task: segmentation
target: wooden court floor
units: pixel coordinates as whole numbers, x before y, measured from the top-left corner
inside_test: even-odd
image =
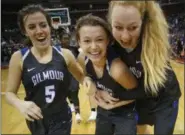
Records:
[[[1,134],[29,134],[29,131],[26,126],[24,118],[20,114],[17,110],[10,106],[5,102],[5,99],[3,93],[5,91],[6,87],[6,83],[8,71],[7,69],[3,69],[2,71],[1,69],[1,92],[2,90],[1,97]],[[81,116],[83,118],[83,122],[80,124],[76,124],[74,114],[73,115],[72,134],[94,134],[95,128],[95,123],[87,123],[86,120],[87,120],[89,115],[90,115],[90,109],[89,105],[88,98],[84,93],[82,89],[81,89],[79,93],[80,102]],[[179,111],[177,120],[175,128],[174,134],[184,134],[184,65],[171,61],[172,66],[177,76],[179,82],[182,93],[182,95],[180,99]],[[21,84],[20,89],[18,95],[21,99],[24,98],[24,90],[22,85]],[[150,127],[151,132],[153,131],[153,127]]]

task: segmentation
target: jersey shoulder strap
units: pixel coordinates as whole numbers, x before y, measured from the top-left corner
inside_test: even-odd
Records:
[[[57,51],[55,52],[58,52],[61,56],[65,57],[63,55],[63,52],[60,50],[64,49],[59,45],[55,46],[52,47]]]
[[[28,47],[24,47],[26,48],[23,48],[20,50],[22,57],[23,62],[28,55],[30,51]]]

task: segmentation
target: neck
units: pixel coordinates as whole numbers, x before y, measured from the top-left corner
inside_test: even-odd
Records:
[[[42,57],[48,54],[50,51],[52,47],[53,46],[50,46],[44,49],[38,49],[34,47],[32,47],[33,52],[34,52],[41,57]]]
[[[106,57],[102,58],[99,62],[94,62],[93,65],[98,68],[104,68],[104,66],[106,62]]]

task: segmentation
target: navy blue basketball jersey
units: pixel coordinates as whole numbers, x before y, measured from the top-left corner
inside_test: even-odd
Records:
[[[144,76],[143,67],[141,61],[141,56],[142,46],[140,43],[132,52],[128,52],[123,48],[116,42],[113,46],[113,47],[115,51],[121,58],[129,68],[135,76],[140,83],[140,88],[138,87],[139,90],[135,90],[133,91],[130,99],[134,99],[134,95],[136,100],[139,96],[143,97],[146,97],[146,92],[144,95]],[[148,98],[147,100],[144,100],[143,98],[143,104],[149,103],[149,99],[151,100],[151,103],[149,105],[150,107],[155,106],[157,105],[155,104],[159,104],[162,102],[170,103],[170,102],[166,100],[170,100],[172,101],[178,99],[181,95],[180,89],[179,86],[177,79],[173,70],[167,70],[168,79],[167,80],[165,84],[165,87],[161,87],[159,91],[158,97],[154,98]],[[121,94],[128,95],[129,91]],[[151,95],[149,96],[151,97]],[[130,93],[131,95],[131,92]]]
[[[70,77],[71,79],[69,87],[70,92],[69,90],[70,93],[71,89],[73,91],[79,90],[79,82],[75,79],[71,73],[70,72]],[[58,44],[55,46],[61,46],[63,48],[70,50],[75,57],[76,58],[77,58],[79,54],[78,49],[78,47],[74,46],[68,46],[70,45],[63,47],[62,44]]]
[[[124,49],[117,43],[113,45],[113,47],[115,50],[115,51],[121,58],[126,64],[129,68],[130,70],[134,75],[137,79],[139,79],[143,78],[143,69],[141,61],[141,54],[142,46],[140,45],[137,46],[133,51],[128,53],[125,49]]]
[[[111,55],[113,50],[113,48],[112,47],[108,47],[107,53],[107,57],[106,64],[105,63],[103,74],[101,78],[98,78],[94,69],[93,64],[90,59],[87,58],[85,61],[86,67],[86,71],[89,77],[90,76],[96,84],[96,86],[98,89],[106,91],[110,93],[115,97],[116,97],[116,95],[115,90],[118,89],[124,89],[121,85],[112,78],[110,74],[110,70],[111,64],[114,59],[119,58],[115,55]],[[116,112],[120,112],[120,108],[121,110],[127,108],[132,108],[134,107],[134,103],[132,103],[130,104],[113,109],[110,111]]]
[[[61,109],[67,108],[67,104],[66,100],[67,92],[70,80],[69,79],[69,71],[68,71],[66,63],[63,56],[61,54],[61,50],[60,46],[56,47],[52,46],[52,60],[49,62],[45,64],[41,63],[39,63],[29,48],[25,48],[21,50],[23,63],[22,82],[24,86],[26,93],[25,101],[32,101],[36,103],[42,110],[43,114],[47,115],[61,111]]]

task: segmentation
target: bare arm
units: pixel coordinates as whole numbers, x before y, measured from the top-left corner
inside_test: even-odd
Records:
[[[117,82],[123,87],[128,90],[128,89],[132,89],[136,87],[137,87],[137,81],[133,74],[130,71],[126,65],[122,62],[120,58],[116,58],[118,59],[113,60],[111,65],[110,72],[111,75],[116,82]]]
[[[82,85],[85,75],[82,68],[78,62],[76,60],[74,56],[70,50],[66,49],[62,49],[64,57],[65,60],[68,67],[68,69],[75,78],[75,79],[81,83]]]
[[[127,67],[121,60],[122,59],[116,58],[118,59],[113,60],[111,65],[110,72],[111,75],[114,80],[120,84],[123,88],[123,93],[124,91],[125,90],[135,88],[137,85],[137,81],[135,77],[132,74]],[[134,101],[135,100],[121,101],[115,101],[118,99],[113,98],[109,93],[102,91],[98,91],[96,95],[97,95],[96,99],[97,99],[98,104],[102,107],[106,109],[111,109],[125,105],[130,103]],[[98,100],[100,101],[102,102],[98,102]],[[99,93],[99,97],[98,95]],[[101,100],[102,99],[104,100]],[[106,103],[107,102],[109,103]],[[103,104],[100,104],[101,103]]]
[[[8,79],[6,93],[6,98],[7,102],[17,108],[17,107],[21,100],[17,97],[17,92],[18,92],[21,81],[21,76],[22,72],[21,67],[21,55],[19,51],[18,51],[14,53],[11,58],[9,65]]]
[[[91,95],[95,93],[96,89],[96,87],[92,80],[89,77],[85,76],[85,74],[82,67],[80,65],[76,60],[74,56],[71,52],[72,51],[65,49],[61,49],[63,50],[64,58],[67,64],[68,68],[69,72],[70,71],[77,81],[78,81],[85,87],[86,87],[85,89],[88,95]]]
[[[22,69],[22,61],[21,56],[22,58],[20,51],[16,51],[12,56],[9,64],[9,68],[8,79],[6,93],[6,99],[8,103],[18,109],[23,115],[27,120],[34,121],[34,119],[42,119],[43,117],[41,113],[41,110],[34,102],[30,101],[24,101],[18,98],[17,93],[18,92],[21,81]]]
[[[80,52],[77,58],[77,61],[81,66],[84,72],[85,73],[86,73],[85,66],[85,56],[83,52]]]

